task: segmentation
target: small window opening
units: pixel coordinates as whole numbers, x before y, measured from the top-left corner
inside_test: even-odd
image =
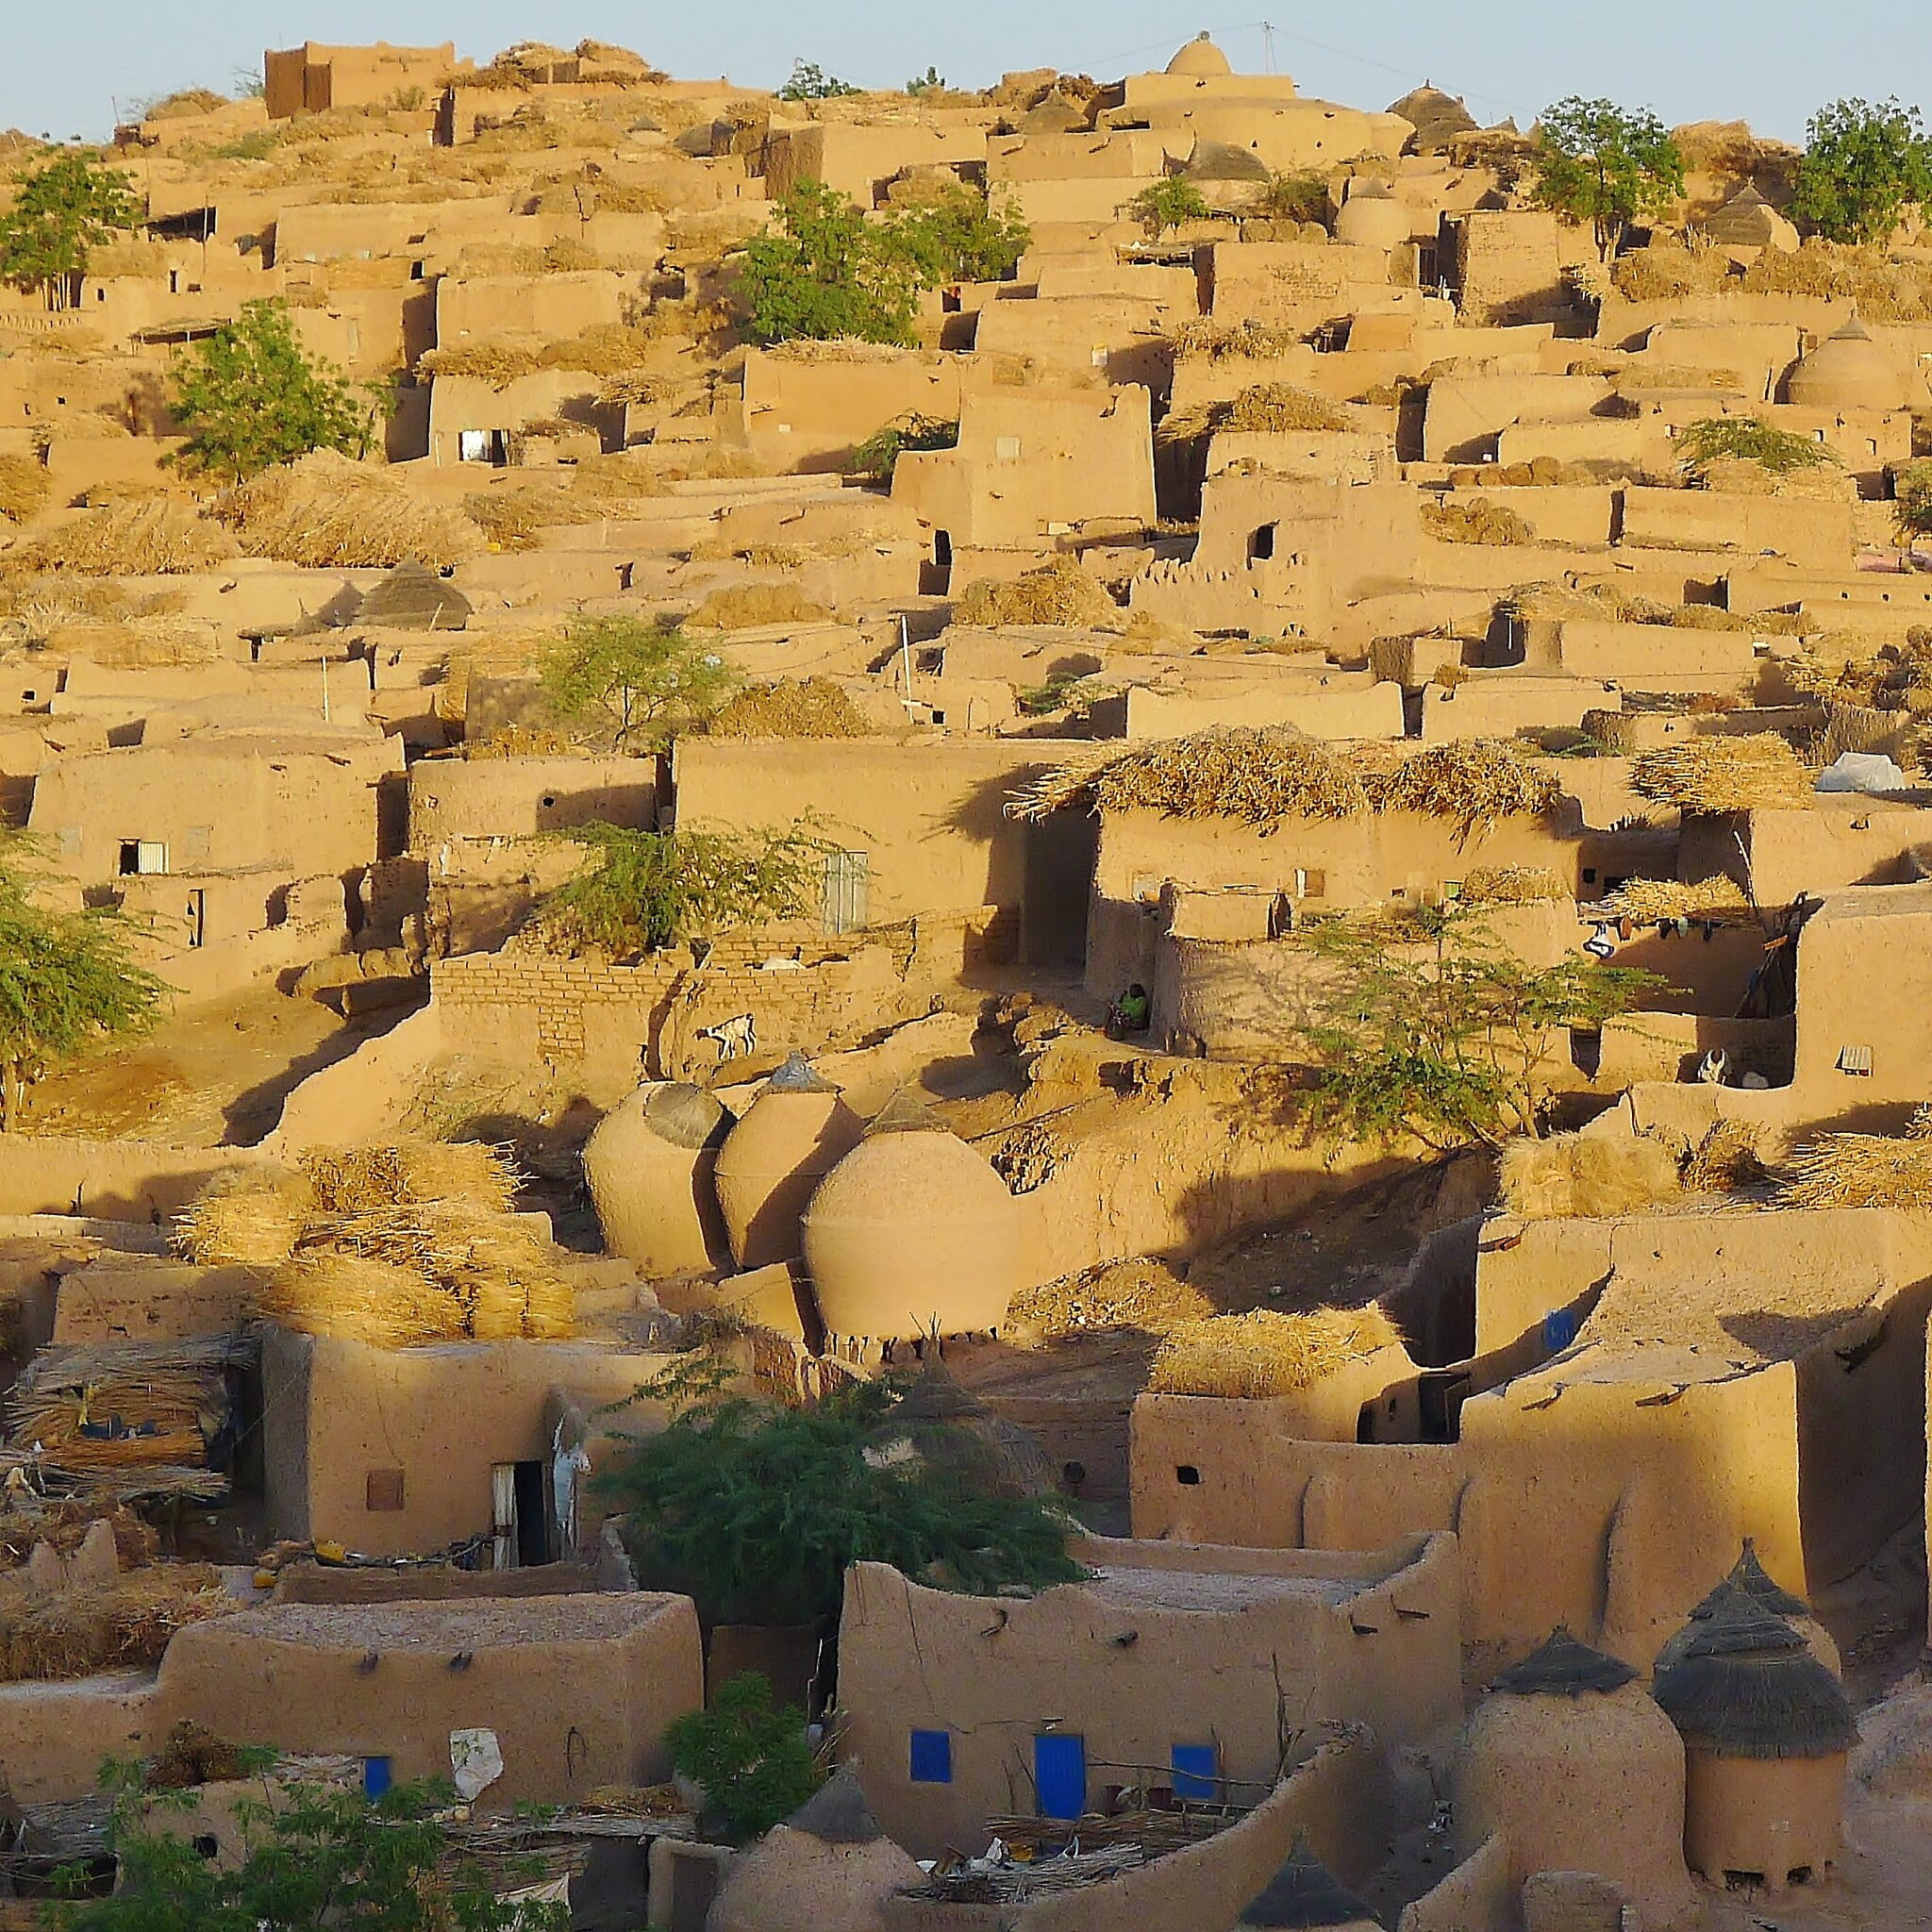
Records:
[[[1202,1478],[1197,1465],[1176,1465],[1174,1474],[1177,1484],[1184,1486],[1200,1486]]]
[[[1275,554],[1278,525],[1272,523],[1257,527],[1251,533],[1248,543],[1248,558],[1251,563],[1274,559]]]

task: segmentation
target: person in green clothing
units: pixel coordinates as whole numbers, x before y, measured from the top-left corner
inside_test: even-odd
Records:
[[[1135,981],[1120,995],[1109,1009],[1108,1030],[1109,1037],[1118,1039],[1147,1032],[1151,1017],[1151,999],[1144,986]]]

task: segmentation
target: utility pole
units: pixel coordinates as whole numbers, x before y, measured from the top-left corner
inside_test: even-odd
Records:
[[[1264,72],[1272,76],[1275,73],[1274,32],[1271,22],[1264,21],[1261,25],[1263,38],[1264,58]]]

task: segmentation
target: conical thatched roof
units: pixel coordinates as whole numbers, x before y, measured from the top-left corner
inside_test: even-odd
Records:
[[[1332,1928],[1351,1926],[1374,1927],[1375,1923],[1368,1907],[1342,1888],[1333,1874],[1307,1851],[1305,1844],[1300,1842],[1264,1890],[1244,1907],[1236,1925],[1246,1928]]]
[[[1740,1591],[1734,1591],[1724,1607],[1694,1627],[1681,1656],[1657,1674],[1652,1694],[1687,1740],[1718,1756],[1759,1759],[1820,1757],[1844,1752],[1856,1740],[1857,1729],[1843,1686],[1812,1655],[1792,1626],[1757,1607]]]
[[[802,1051],[793,1051],[766,1082],[767,1090],[782,1092],[830,1093],[843,1091],[818,1074]]]
[[[839,1768],[818,1791],[784,1822],[791,1829],[811,1836],[827,1844],[869,1844],[885,1836],[865,1797],[855,1767],[849,1764]]]
[[[364,593],[357,612],[358,622],[400,628],[460,630],[465,627],[473,609],[469,600],[457,587],[422,563],[406,561],[397,564]]]
[[[886,1438],[908,1436],[926,1461],[953,1466],[1004,1492],[1024,1495],[1046,1494],[1055,1488],[1053,1465],[1031,1432],[1001,1415],[959,1385],[935,1356],[888,1418],[880,1434]]]
[[[1587,1692],[1609,1693],[1633,1681],[1637,1674],[1626,1664],[1574,1639],[1565,1627],[1558,1625],[1548,1640],[1528,1657],[1492,1680],[1491,1690],[1508,1695],[1562,1695],[1576,1698]]]
[[[644,1121],[657,1137],[673,1145],[694,1151],[723,1138],[733,1123],[733,1116],[712,1094],[687,1083],[675,1082],[657,1086],[644,1103]]]
[[[1754,1539],[1745,1538],[1740,1554],[1727,1580],[1763,1609],[1777,1617],[1810,1617],[1810,1606],[1803,1599],[1785,1590],[1769,1575],[1757,1556]]]

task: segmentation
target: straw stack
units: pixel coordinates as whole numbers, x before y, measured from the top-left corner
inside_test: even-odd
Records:
[[[1569,900],[1572,896],[1570,886],[1552,869],[1518,866],[1494,868],[1485,867],[1473,868],[1463,878],[1459,903],[1468,906],[1509,906]]]
[[[1557,806],[1562,790],[1547,767],[1507,741],[1475,740],[1443,743],[1404,759],[1391,769],[1366,774],[1363,781],[1372,806],[1380,812],[1400,811],[1453,819],[1463,837],[1506,817],[1541,816]]]
[[[1632,878],[1603,903],[1603,910],[1639,924],[1660,924],[1681,919],[1730,924],[1746,924],[1756,917],[1743,889],[1726,875],[1716,875],[1698,882]]]
[[[829,678],[808,677],[751,686],[738,692],[706,724],[709,736],[741,739],[814,739],[864,737],[871,728],[844,688]]]
[[[1338,821],[1364,812],[1369,801],[1362,781],[1340,755],[1287,726],[1224,728],[1147,744],[1119,755],[1072,761],[1046,773],[1010,801],[1007,809],[1014,817],[1035,822],[1059,809],[1149,810],[1182,819],[1225,818],[1261,826],[1291,817]]]
[[[1010,581],[981,578],[969,583],[954,604],[953,619],[957,625],[972,626],[1011,625],[1085,627],[1114,625],[1120,622],[1122,611],[1101,583],[1070,558],[1058,558]]]
[[[1504,1148],[1500,1163],[1502,1203],[1509,1212],[1529,1219],[1604,1218],[1634,1212],[1674,1198],[1680,1191],[1676,1159],[1659,1141],[1643,1136],[1617,1137],[1565,1134],[1540,1141],[1521,1138]]]
[[[1633,763],[1630,784],[1640,796],[1692,813],[1724,813],[1757,808],[1808,807],[1817,802],[1812,780],[1786,741],[1771,733],[1743,736],[1706,736],[1644,752]]]
[[[1800,1208],[1888,1208],[1924,1213],[1932,1204],[1932,1107],[1921,1107],[1902,1138],[1852,1134],[1830,1134],[1800,1150],[1788,1170],[1781,1191],[1781,1206]]]
[[[117,1669],[151,1668],[158,1663],[176,1629],[242,1608],[211,1565],[151,1565],[98,1589],[50,1594],[17,1592],[0,1600],[0,1673],[8,1681],[66,1681]]]
[[[1111,1262],[1024,1291],[1009,1306],[1009,1323],[1036,1329],[1044,1341],[1101,1331],[1130,1330],[1160,1337],[1211,1320],[1216,1310],[1208,1297],[1175,1275],[1163,1262],[1145,1258]]]
[[[1691,1153],[1682,1172],[1682,1185],[1686,1192],[1727,1192],[1757,1185],[1768,1176],[1758,1151],[1757,1129],[1746,1121],[1721,1120],[1713,1124]]]
[[[377,467],[354,461],[335,452],[318,451],[292,464],[265,471],[229,493],[217,512],[234,528],[246,554],[316,568],[389,567],[414,560],[441,571],[462,561],[482,548],[478,535],[467,518],[419,501]]]
[[[275,1267],[287,1260],[315,1207],[312,1190],[305,1175],[280,1169],[237,1169],[218,1176],[176,1217],[174,1241],[186,1257],[201,1266]]]
[[[450,1143],[407,1140],[394,1142],[308,1150],[301,1158],[302,1172],[312,1189],[315,1206],[321,1214],[348,1214],[375,1208],[459,1200],[500,1214],[512,1210],[520,1179],[501,1149],[478,1142]]]
[[[144,575],[189,573],[230,559],[238,554],[238,547],[228,533],[183,503],[158,495],[92,509],[16,545],[7,556],[8,567],[47,571],[70,571],[92,575]]]
[[[1234,398],[1201,402],[1171,410],[1160,425],[1158,434],[1162,442],[1191,441],[1224,432],[1282,433],[1340,432],[1352,426],[1347,412],[1319,394],[1277,382],[1251,386]]]
[[[1336,1370],[1401,1341],[1395,1327],[1377,1307],[1354,1309],[1322,1308],[1296,1314],[1260,1310],[1189,1324],[1171,1332],[1157,1356],[1148,1386],[1150,1392],[1252,1399],[1265,1399],[1298,1392]]]

